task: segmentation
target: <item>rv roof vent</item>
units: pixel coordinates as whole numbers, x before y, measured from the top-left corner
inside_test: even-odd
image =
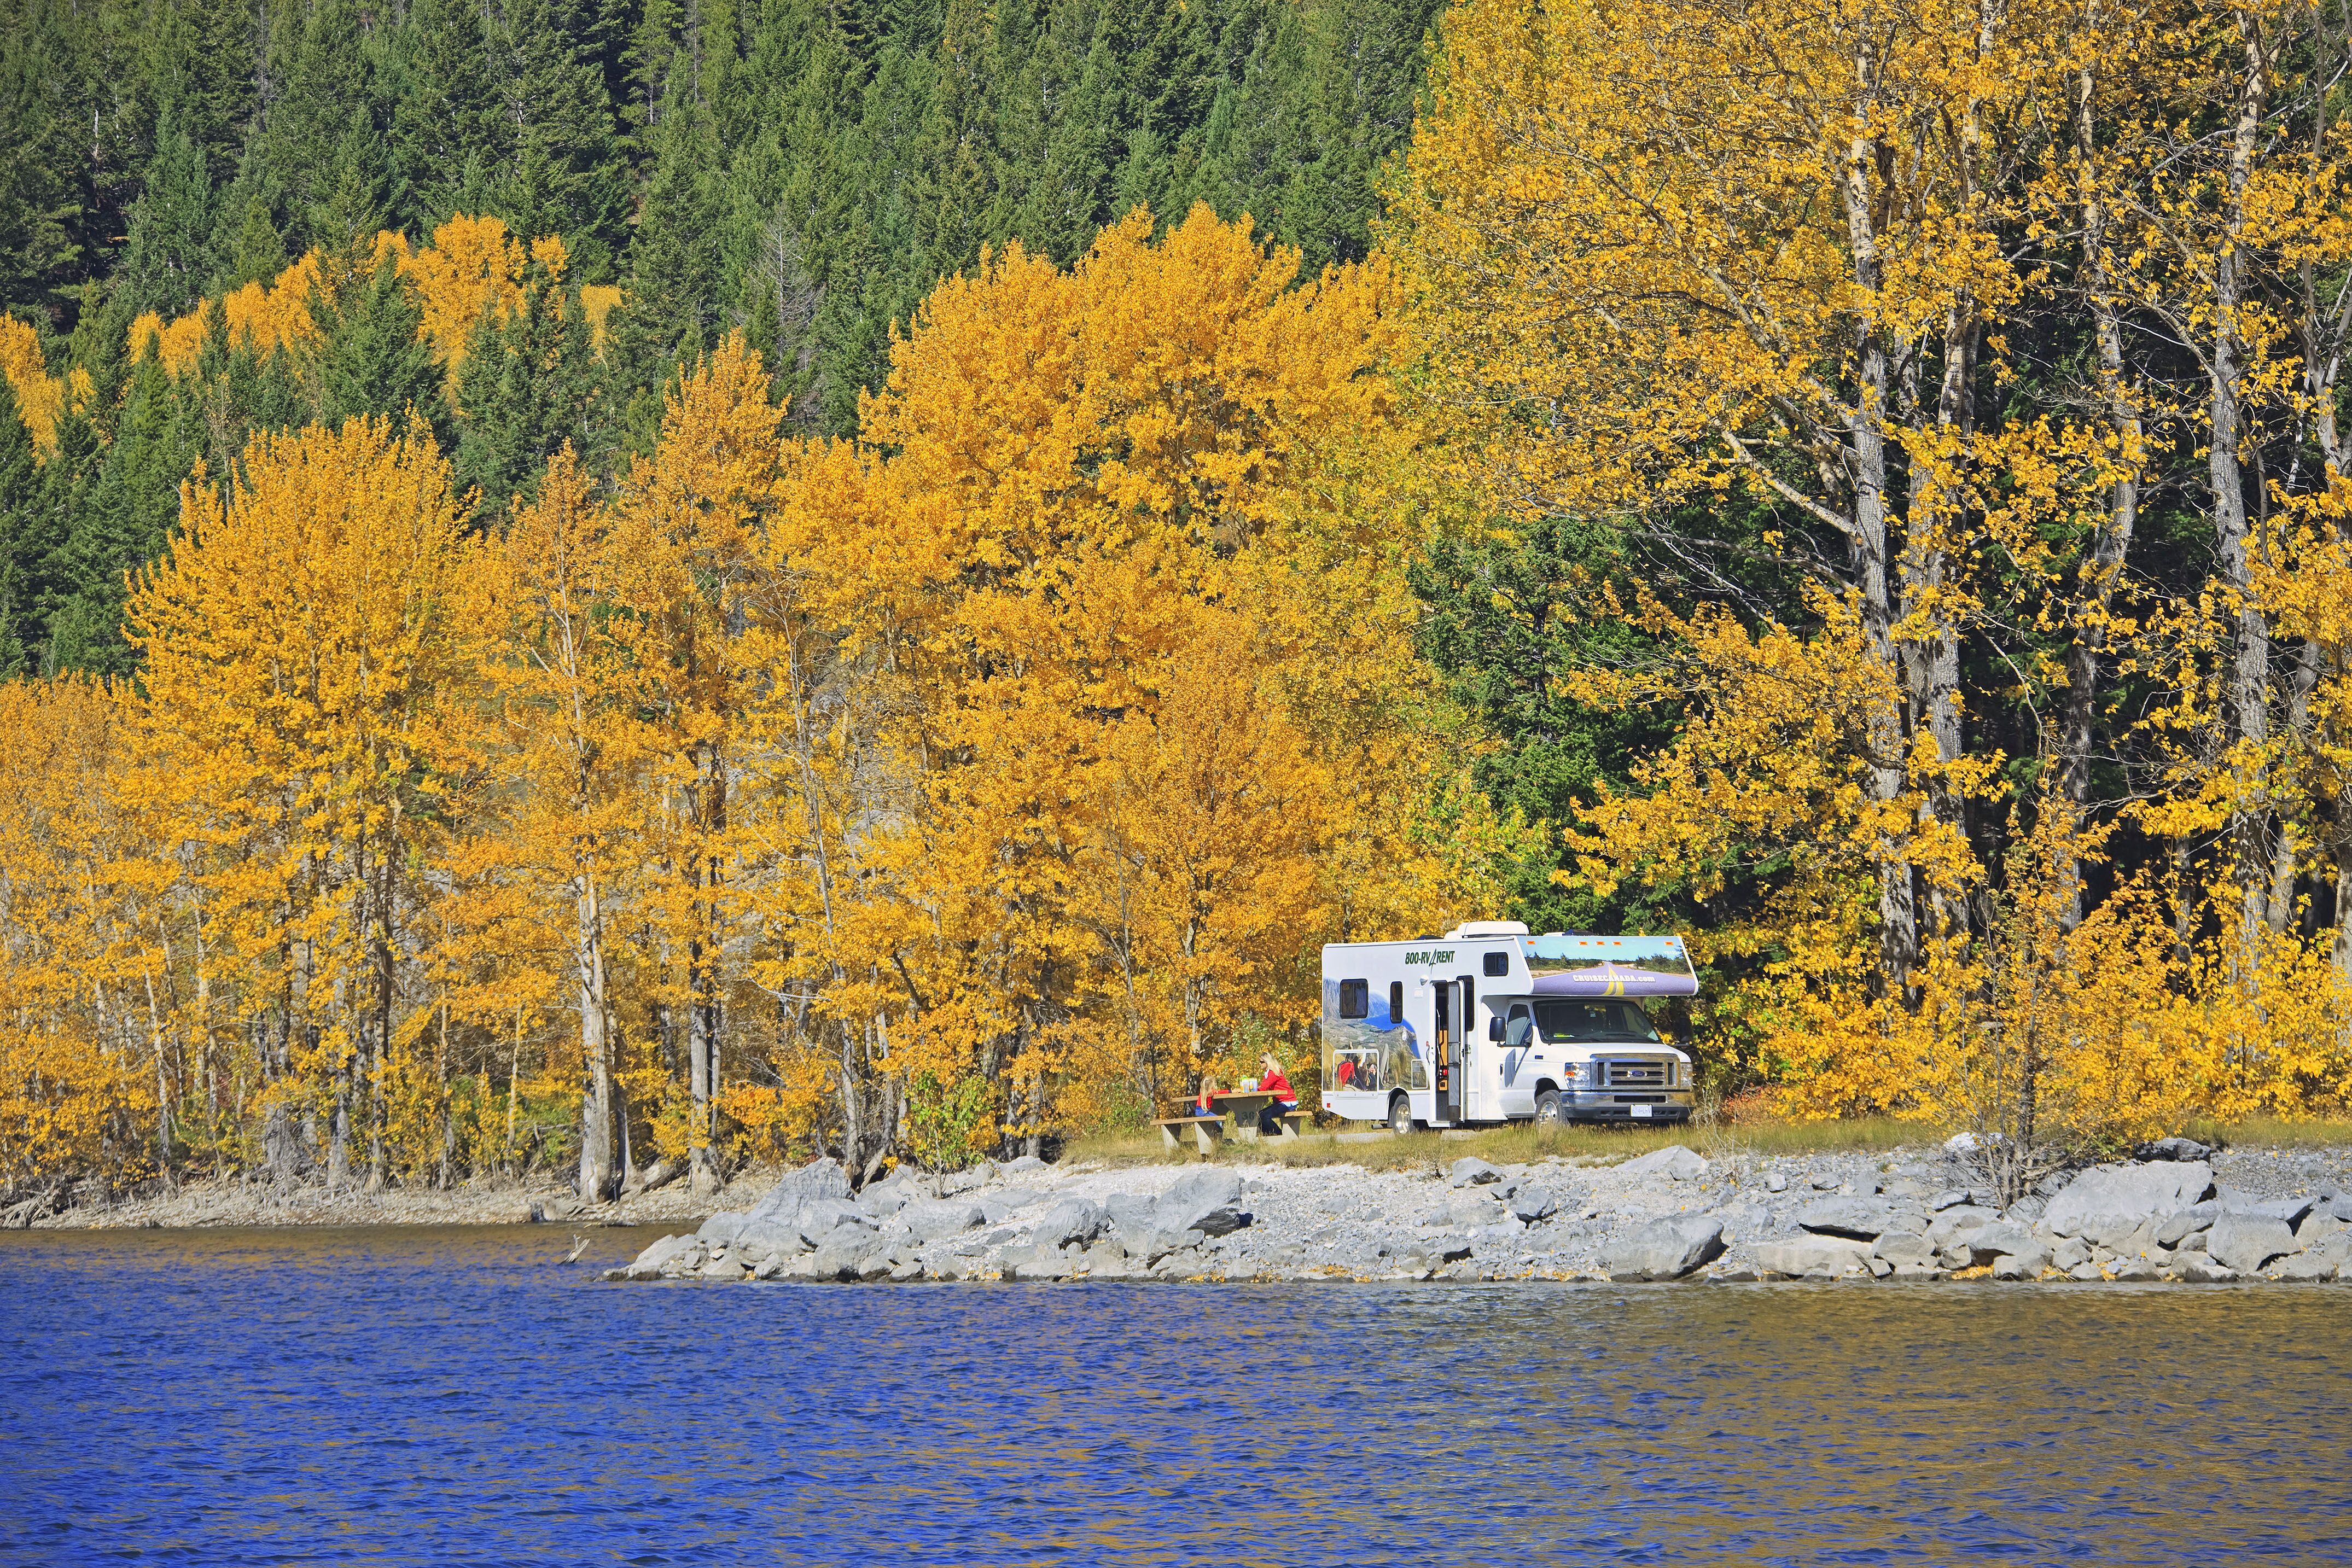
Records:
[[[1492,920],[1465,922],[1445,934],[1448,939],[1506,936],[1523,936],[1528,935],[1528,928],[1523,922]]]

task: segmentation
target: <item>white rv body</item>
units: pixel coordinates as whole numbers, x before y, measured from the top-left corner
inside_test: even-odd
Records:
[[[1489,1125],[1515,1121],[1682,1122],[1692,1113],[1693,1065],[1688,1055],[1660,1036],[1639,1004],[1643,998],[1696,994],[1696,978],[1681,938],[1553,933],[1534,936],[1517,922],[1473,922],[1439,936],[1397,942],[1327,945],[1323,949],[1322,1106],[1334,1115],[1406,1127]]]

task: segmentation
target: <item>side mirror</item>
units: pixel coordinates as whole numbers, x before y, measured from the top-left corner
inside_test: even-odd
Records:
[[[1488,1038],[1490,1041],[1500,1042],[1505,1039],[1505,1020],[1498,1016],[1489,1018]]]

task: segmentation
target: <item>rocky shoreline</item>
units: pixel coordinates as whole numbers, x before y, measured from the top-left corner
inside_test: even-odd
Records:
[[[2352,1150],[2219,1152],[2171,1139],[2148,1158],[2057,1176],[2003,1213],[1958,1147],[1878,1155],[1740,1156],[1712,1162],[1678,1145],[1616,1166],[1559,1158],[1500,1166],[1473,1158],[1412,1171],[1232,1163],[1195,1167],[1061,1167],[1028,1158],[945,1175],[902,1170],[853,1196],[843,1168],[826,1160],[789,1174],[748,1209],[714,1213],[694,1233],[665,1237],[605,1280],[727,1281],[1604,1280],[1616,1281],[1811,1280],[2156,1281],[2352,1281]]]

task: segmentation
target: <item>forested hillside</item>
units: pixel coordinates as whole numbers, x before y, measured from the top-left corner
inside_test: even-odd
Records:
[[[1309,268],[1366,254],[1378,163],[1409,134],[1433,0],[856,5],[430,1],[407,6],[154,0],[83,6],[7,0],[0,41],[0,308],[39,334],[7,347],[14,379],[37,367],[88,384],[61,401],[60,463],[0,471],[0,507],[14,518],[6,571],[8,668],[122,671],[129,657],[111,631],[122,570],[156,554],[194,457],[222,475],[249,430],[418,406],[497,510],[562,438],[572,439],[600,475],[650,443],[665,375],[739,329],[763,356],[795,430],[853,434],[860,392],[880,384],[892,332],[936,283],[1013,239],[1066,265],[1108,221],[1139,204],[1177,218],[1200,200],[1303,252]],[[570,262],[554,289],[619,288],[609,349],[572,360],[562,394],[504,384],[436,387],[413,354],[412,290],[348,290],[311,350],[222,333],[202,392],[135,369],[134,323],[190,316],[315,254],[326,274],[371,270],[382,230],[420,246],[456,215],[499,217],[516,236],[561,235]]]
[[[2200,1117],[2344,1110],[2352,1080],[2352,10],[2341,0],[1841,0],[1837,5],[1465,0],[1440,14],[1339,2],[927,11],[418,5],[378,13],[310,5],[21,10],[5,37],[0,527],[0,1163],[10,1184],[256,1170],[397,1182],[561,1163],[589,1196],[761,1153],[953,1161],[1075,1131],[1123,1127],[1274,1050],[1314,1092],[1320,945],[1502,913],[1549,927],[1687,930],[1705,987],[1681,1015],[1709,1088],[1790,1115],[1891,1115],[1978,1131],[2007,1189]]]

